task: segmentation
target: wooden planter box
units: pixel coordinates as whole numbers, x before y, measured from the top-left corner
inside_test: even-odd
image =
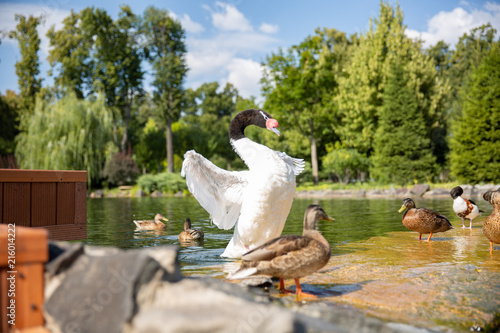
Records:
[[[49,239],[54,240],[74,240],[87,238],[86,219],[86,193],[87,171],[34,170],[0,169],[0,224],[14,223],[16,227],[24,227],[43,228],[49,231]]]
[[[0,316],[0,332],[20,332],[24,333],[49,332],[44,329],[43,306],[43,284],[44,264],[48,259],[48,252],[47,231],[42,229],[35,229],[10,225],[0,225],[0,281]]]

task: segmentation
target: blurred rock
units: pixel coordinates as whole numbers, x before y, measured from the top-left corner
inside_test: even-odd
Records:
[[[430,187],[428,184],[415,184],[411,190],[409,191],[415,196],[416,196],[420,197],[431,188]]]

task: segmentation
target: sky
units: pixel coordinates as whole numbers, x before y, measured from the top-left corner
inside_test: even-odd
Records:
[[[45,34],[53,24],[57,29],[62,27],[62,21],[72,10],[77,12],[88,6],[94,6],[105,10],[116,20],[122,4],[128,4],[136,15],[142,14],[146,7],[153,6],[168,10],[171,16],[180,21],[186,32],[187,62],[189,68],[184,87],[195,89],[204,83],[217,81],[222,86],[229,82],[236,86],[240,95],[246,98],[254,96],[261,100],[260,83],[262,62],[279,48],[286,49],[301,42],[317,28],[333,28],[349,35],[354,33],[363,34],[369,30],[370,18],[377,18],[380,5],[379,0],[303,0],[274,0],[194,0],[114,1],[38,0],[10,1],[0,0],[0,31],[5,32],[16,28],[15,14],[34,15],[45,15],[44,24],[39,27],[41,72],[44,87],[54,82],[47,74],[50,68],[47,58],[49,51],[49,44]],[[500,33],[500,0],[471,0],[467,1],[437,0],[398,0],[399,5],[403,12],[407,35],[412,38],[421,37],[426,48],[442,40],[454,47],[460,36],[474,28],[490,22]],[[15,64],[20,58],[17,42],[4,37],[0,46],[0,92],[4,93],[8,89],[18,92],[18,81],[15,71]],[[146,73],[144,86],[146,90],[151,91],[151,75]],[[394,6],[397,1],[385,0]]]

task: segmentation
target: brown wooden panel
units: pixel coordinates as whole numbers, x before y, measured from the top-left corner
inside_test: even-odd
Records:
[[[75,223],[78,224],[87,224],[87,217],[86,202],[87,198],[86,193],[86,183],[82,182],[78,183],[75,183]]]
[[[47,226],[43,228],[49,231],[49,239],[52,240],[69,241],[67,240],[87,239],[87,229],[85,224],[67,224],[65,225]]]
[[[3,219],[2,223],[14,223],[18,226],[30,226],[30,219],[31,195],[30,191],[31,187],[31,183],[4,183],[4,188],[3,199],[4,205],[3,210]]]
[[[0,183],[0,223],[3,223],[3,205],[4,207],[3,198],[3,183]]]
[[[31,227],[50,225],[56,225],[56,183],[32,183],[31,196]]]
[[[70,224],[75,224],[75,183],[57,183],[57,225]]]
[[[9,169],[0,169],[0,182],[87,182],[87,171],[54,170],[31,170]]]

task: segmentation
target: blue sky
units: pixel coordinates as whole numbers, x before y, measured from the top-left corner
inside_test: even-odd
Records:
[[[129,4],[135,14],[142,14],[145,8],[152,5],[169,10],[172,16],[179,20],[186,31],[187,62],[190,69],[185,83],[186,87],[197,88],[201,83],[217,81],[223,86],[227,81],[235,85],[243,97],[260,96],[261,63],[266,57],[280,48],[287,48],[302,41],[305,37],[312,34],[317,27],[335,28],[348,34],[366,32],[369,27],[369,19],[377,17],[380,4],[377,0],[324,1],[316,0],[301,1],[243,0],[218,1],[210,0],[144,1],[87,1],[65,0],[8,1],[0,0],[0,30],[7,31],[15,29],[14,13],[45,15],[45,24],[38,29],[42,40],[40,54],[43,85],[52,84],[53,80],[46,74],[50,68],[47,59],[49,47],[45,32],[54,24],[58,27],[71,10],[78,11],[89,5],[105,9],[113,18],[117,17],[120,4]],[[500,32],[500,4],[498,0],[478,1],[424,0],[400,0],[399,4],[404,14],[404,22],[407,26],[407,35],[424,39],[427,47],[442,39],[453,46],[463,33],[489,22]],[[20,57],[16,42],[3,37],[0,49],[0,92],[4,93],[6,89],[19,91],[15,72],[15,63]],[[146,75],[145,88],[149,89],[150,76]],[[391,5],[397,1],[388,0]]]

